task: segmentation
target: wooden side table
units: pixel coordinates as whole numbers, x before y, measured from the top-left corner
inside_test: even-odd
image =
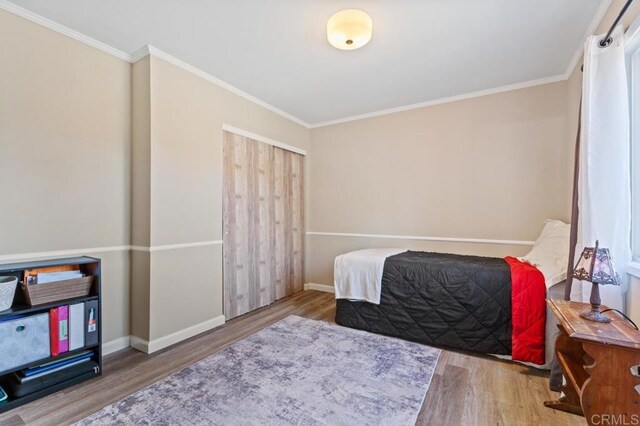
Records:
[[[590,309],[590,304],[553,299],[548,299],[547,303],[559,321],[560,334],[556,341],[555,352],[567,383],[563,387],[564,396],[555,401],[548,401],[543,404],[551,408],[585,416],[588,424],[593,425],[618,424],[640,424],[640,377],[638,373],[640,362],[640,332],[621,316],[611,311],[604,314],[611,318],[611,323],[597,323],[580,318],[580,313]]]

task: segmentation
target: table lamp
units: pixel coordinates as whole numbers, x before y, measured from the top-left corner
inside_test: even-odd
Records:
[[[591,306],[591,310],[580,314],[581,317],[588,320],[603,323],[609,323],[611,320],[599,311],[601,300],[599,290],[599,285],[621,285],[620,279],[614,268],[613,260],[608,249],[598,247],[599,243],[596,241],[595,247],[585,247],[573,271],[573,277],[581,281],[587,281],[592,283],[592,288],[590,300]]]

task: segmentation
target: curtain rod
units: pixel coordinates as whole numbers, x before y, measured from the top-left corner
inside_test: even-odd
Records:
[[[633,1],[634,0],[628,0],[625,4],[619,14],[606,34],[603,39],[600,40],[599,45],[601,48],[605,48],[611,44],[613,40],[611,35],[615,28],[619,23]]]

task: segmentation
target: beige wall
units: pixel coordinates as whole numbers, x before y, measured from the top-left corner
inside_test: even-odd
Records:
[[[222,123],[309,150],[310,130],[156,57],[146,57],[133,65],[0,9],[0,166],[2,182],[0,196],[16,208],[0,209],[0,257],[23,253],[26,261],[30,253],[65,250],[102,249],[91,254],[103,258],[104,290],[104,341],[135,335],[144,340],[154,340],[206,322],[222,315],[222,246],[218,244],[156,251],[148,247],[222,241]]]
[[[311,231],[322,232],[380,234],[508,240],[535,240],[545,218],[569,219],[567,170],[569,154],[567,139],[567,86],[565,82],[545,85],[324,127],[312,130],[311,176]],[[374,246],[398,246],[419,249],[501,256],[526,253],[529,247],[488,244],[465,244],[313,235],[308,237],[310,258],[307,281],[332,284],[332,261],[336,255],[353,249]]]
[[[132,124],[131,129],[132,139],[131,162],[131,243],[134,247],[146,248],[150,246],[150,208],[151,186],[150,172],[151,164],[151,103],[150,58],[146,57],[132,65],[131,92]],[[136,336],[144,340],[149,340],[150,314],[150,253],[145,250],[131,250],[131,262],[130,295],[132,308],[131,313],[131,335]]]
[[[526,246],[510,245],[462,243],[423,241],[410,240],[399,238],[395,239],[356,237],[308,236],[308,249],[312,263],[307,263],[306,282],[327,285],[333,285],[333,270],[334,260],[337,255],[351,251],[367,248],[377,248],[400,247],[417,251],[445,252],[462,254],[501,257],[508,255],[520,256],[527,253],[530,248]]]
[[[51,251],[128,246],[130,236],[130,64],[0,9],[0,198],[5,202],[0,212],[0,256]],[[126,250],[90,254],[103,259],[103,310],[105,342],[129,335],[129,254]]]
[[[124,246],[156,246],[222,240],[222,127],[224,123],[311,151],[306,163],[306,221],[308,231],[518,240],[533,240],[546,216],[568,220],[573,150],[582,77],[578,66],[568,81],[309,130],[154,56],[131,64],[4,11],[0,12],[0,177],[0,197],[16,208],[0,210],[0,256],[36,252]],[[147,340],[157,339],[222,315],[222,245],[212,245],[159,251],[107,250],[93,255],[103,258],[105,342],[132,334]],[[364,247],[400,246],[414,249],[500,256],[527,252],[527,246],[328,236],[307,237],[307,282],[331,284],[333,259],[337,254]],[[640,282],[632,281],[628,301],[629,312],[640,321]],[[597,32],[605,31],[625,1],[614,0]],[[640,4],[634,4],[625,18],[626,26],[640,14]]]
[[[630,280],[628,293],[627,294],[627,310],[630,316],[636,323],[636,324],[640,323],[640,277],[632,276]]]
[[[223,123],[281,142],[307,150],[310,143],[309,130],[247,100],[155,56],[143,60],[149,61],[150,89],[149,96],[150,102],[149,229],[151,247],[170,245],[222,241],[222,127]],[[222,245],[217,244],[153,251],[149,255],[149,281],[147,290],[144,282],[133,282],[134,294],[149,294],[149,323],[146,331],[138,331],[138,324],[132,325],[137,337],[152,341],[211,320],[223,315],[222,274]],[[146,268],[146,260],[141,253],[139,262]],[[139,207],[134,198],[134,212]],[[134,177],[138,165],[134,163]]]
[[[131,129],[132,139],[131,162],[132,167],[131,176],[131,244],[135,246],[148,247],[150,243],[150,194],[151,132],[151,102],[150,59],[148,56],[132,65],[131,92],[132,114],[132,122]]]
[[[152,55],[151,60],[152,120],[151,124],[152,144],[152,156],[151,175],[152,182],[151,211],[152,222],[151,241],[152,245],[176,244],[210,240],[222,240],[222,123],[303,149],[309,149],[310,134],[308,129],[163,60]]]

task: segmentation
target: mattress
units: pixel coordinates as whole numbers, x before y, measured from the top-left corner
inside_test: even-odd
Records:
[[[495,258],[409,251],[387,258],[383,269],[381,300],[379,305],[342,299],[337,299],[336,312],[336,322],[340,325],[432,345],[482,353],[511,355],[511,275],[509,265],[501,258]]]

